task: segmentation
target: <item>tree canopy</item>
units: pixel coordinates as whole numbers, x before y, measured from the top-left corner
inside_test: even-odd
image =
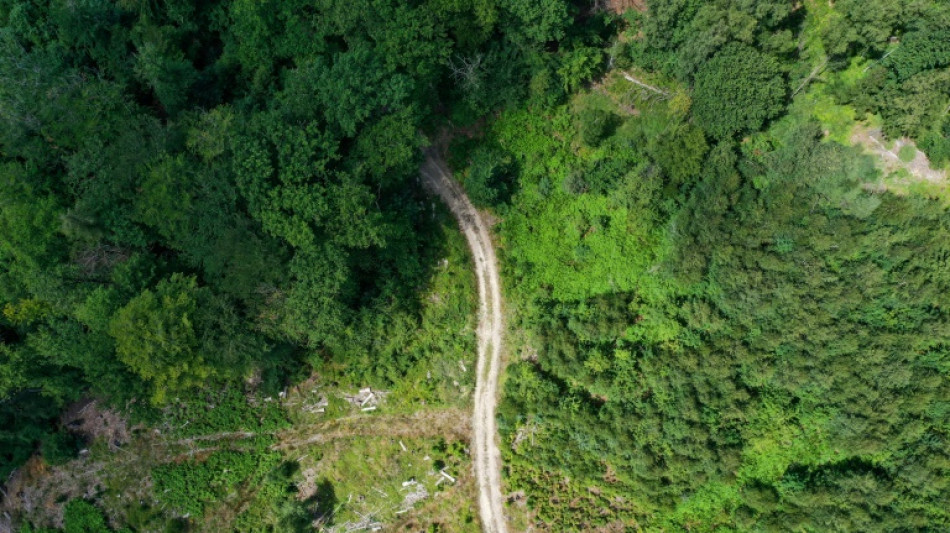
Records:
[[[950,156],[950,3],[927,0],[681,0],[620,2],[549,0],[0,0],[0,481],[33,457],[25,472],[91,486],[55,487],[54,504],[26,506],[0,518],[0,527],[61,526],[66,531],[281,531],[329,524],[338,513],[351,512],[387,469],[419,477],[467,467],[466,439],[426,433],[411,446],[370,429],[391,420],[340,399],[342,389],[387,390],[400,416],[417,410],[443,421],[465,411],[473,381],[475,281],[453,220],[421,187],[422,148],[431,143],[492,226],[505,285],[508,361],[498,420],[512,522],[540,531],[942,531],[950,529],[950,294],[947,171]],[[474,509],[442,509],[444,497],[403,516],[404,476],[384,494],[403,528],[477,529]],[[87,434],[77,414],[92,399],[129,417],[131,440],[159,445],[142,450]],[[296,447],[303,419],[341,438]],[[288,403],[287,389],[315,401]]]
[[[782,111],[786,90],[778,61],[773,58],[746,45],[734,43],[723,48],[699,68],[695,79],[693,113],[699,125],[716,138],[726,138],[738,133],[744,133],[758,130],[766,120],[774,117]]]

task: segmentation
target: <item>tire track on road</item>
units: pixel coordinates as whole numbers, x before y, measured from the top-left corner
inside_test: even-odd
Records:
[[[496,255],[487,226],[459,184],[453,180],[442,158],[434,146],[425,151],[426,158],[420,173],[426,188],[438,195],[457,219],[471,250],[476,273],[479,297],[479,316],[477,332],[477,369],[473,421],[473,457],[479,495],[479,509],[483,530],[487,533],[507,533],[507,528],[501,488],[501,455],[497,444],[496,409],[503,337],[503,322],[500,280]]]

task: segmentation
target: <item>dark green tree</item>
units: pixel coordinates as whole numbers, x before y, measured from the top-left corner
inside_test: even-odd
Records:
[[[759,129],[767,119],[776,117],[782,110],[786,95],[786,85],[777,60],[746,45],[733,43],[725,47],[698,70],[694,88],[693,115],[700,126],[715,138],[724,139],[739,133],[745,133]]]

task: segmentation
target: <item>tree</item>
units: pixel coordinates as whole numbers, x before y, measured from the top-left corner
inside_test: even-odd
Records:
[[[116,313],[109,325],[109,333],[115,339],[117,357],[142,378],[153,384],[152,401],[159,404],[168,400],[169,396],[201,386],[210,378],[218,374],[206,355],[200,352],[196,327],[198,316],[198,302],[201,292],[194,277],[176,274],[158,283],[154,290],[145,290]]]
[[[937,126],[946,114],[950,89],[950,71],[943,69],[921,71],[901,84],[890,82],[886,83],[879,100],[875,102],[877,109],[883,117],[885,125],[884,130],[889,137],[907,136],[918,137]]]
[[[674,127],[669,127],[656,137],[654,142],[649,146],[649,152],[652,157],[669,177],[673,183],[678,185],[683,183],[689,178],[699,176],[708,147],[703,131],[699,128],[691,124],[681,124]]]
[[[513,0],[503,4],[512,17],[510,31],[517,37],[525,36],[529,43],[536,45],[558,40],[564,37],[566,29],[570,21],[568,10],[568,2],[561,0]]]
[[[834,4],[834,11],[822,33],[825,48],[829,55],[840,56],[852,51],[869,52],[873,54],[883,53],[889,39],[893,35],[900,22],[901,15],[905,8],[903,2],[892,0],[841,0]]]
[[[950,65],[950,31],[932,31],[924,30],[911,32],[902,37],[900,45],[881,62],[896,74],[897,80],[902,82],[921,72]]]
[[[725,47],[698,70],[694,88],[693,115],[699,125],[714,137],[722,139],[759,129],[765,121],[776,116],[782,111],[786,92],[786,86],[778,63],[774,57],[762,53],[745,44],[733,43]]]
[[[0,402],[0,474],[5,478],[34,452],[37,443],[49,437],[55,427],[62,404],[50,398],[33,391],[13,391],[1,390],[4,400]],[[1,359],[5,356],[2,344],[0,347],[0,366],[7,362]]]
[[[79,499],[75,499],[66,504],[63,520],[64,522],[63,533],[111,533],[113,530],[108,527],[105,517],[101,511],[90,503],[84,500]],[[119,532],[127,532],[127,529],[123,529]]]
[[[144,42],[139,49],[135,69],[136,74],[151,87],[159,101],[167,113],[171,115],[176,114],[184,108],[189,99],[189,91],[199,75],[191,62],[187,60],[181,50],[174,49],[164,43]]]
[[[473,203],[478,206],[490,206],[503,204],[510,198],[511,194],[513,167],[511,159],[499,150],[494,150],[490,148],[479,148],[472,153],[469,168],[464,180],[465,187]]]
[[[349,50],[328,56],[320,56],[303,64],[288,75],[286,88],[282,95],[286,110],[301,118],[309,119],[322,118],[335,131],[347,137],[354,137],[362,124],[382,110],[404,108],[415,85],[412,78],[387,66],[379,53],[365,44],[360,43]]]
[[[236,167],[237,182],[253,216],[259,220],[267,232],[286,241],[298,250],[316,250],[326,241],[343,246],[366,247],[380,243],[379,216],[372,207],[372,194],[359,175],[338,168],[340,141],[316,121],[307,123],[303,128],[286,125],[278,113],[262,116],[245,136],[238,140]]]
[[[80,450],[84,443],[83,439],[79,436],[65,429],[60,430],[48,436],[43,440],[41,448],[44,461],[51,465],[61,465],[77,457]]]
[[[789,55],[796,50],[794,37],[789,29],[789,21],[794,6],[785,0],[721,0],[710,2],[691,0],[672,0],[652,3],[649,7],[649,16],[644,17],[642,27],[646,38],[636,40],[633,45],[635,60],[648,69],[665,71],[685,81],[691,79],[702,65],[723,46],[734,41],[749,44],[759,50]]]
[[[0,212],[0,262],[5,268],[15,270],[28,269],[32,270],[46,268],[62,260],[65,253],[65,242],[57,231],[62,210],[55,196],[40,190],[31,183],[34,177],[27,167],[17,162],[10,161],[0,163],[0,196],[4,202],[3,208]]]

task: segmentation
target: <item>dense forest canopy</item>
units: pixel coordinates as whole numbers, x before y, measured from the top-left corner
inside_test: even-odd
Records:
[[[386,380],[397,379],[411,362],[379,348],[377,337],[414,325],[414,293],[427,276],[431,219],[415,180],[423,127],[447,105],[470,117],[522,98],[520,88],[533,71],[546,71],[542,43],[565,36],[570,10],[562,3],[407,2],[89,1],[32,1],[0,3],[0,109],[3,115],[0,301],[2,306],[1,410],[17,424],[4,424],[3,476],[29,452],[54,408],[91,392],[120,404],[137,397],[158,406],[192,393],[206,382],[229,382],[259,368],[277,377],[330,358],[356,374]],[[452,76],[454,65],[477,63],[457,83]],[[598,40],[594,32],[575,41]]]
[[[878,169],[873,158],[832,133],[878,126],[889,136],[912,135],[936,168],[944,164],[949,96],[943,34],[948,25],[946,5],[930,2],[804,2],[652,2],[646,14],[627,14],[628,26],[610,58],[624,73],[557,106],[502,115],[485,136],[521,171],[510,204],[500,206],[508,279],[519,301],[519,328],[526,332],[520,360],[514,355],[502,415],[511,485],[527,492],[527,503],[549,529],[642,528],[651,531],[937,531],[949,526],[950,464],[947,284],[948,217],[944,189],[909,194]],[[697,139],[665,147],[668,131]]]
[[[49,465],[69,461],[81,445],[60,421],[65,406],[93,396],[148,424],[170,417],[209,432],[287,426],[285,415],[251,410],[234,391],[256,375],[269,395],[315,372],[337,382],[398,387],[426,382],[428,359],[464,314],[428,315],[421,293],[436,277],[444,250],[452,246],[417,178],[423,145],[448,140],[449,163],[475,203],[495,215],[514,343],[499,417],[509,493],[525,495],[509,509],[541,530],[752,531],[939,531],[950,528],[950,220],[945,172],[950,156],[950,7],[944,1],[668,0],[613,13],[598,2],[555,0],[0,0],[0,481],[38,450]],[[232,527],[240,532],[297,530],[335,505],[296,500],[298,476],[263,439],[198,460],[156,467],[150,474],[168,514],[129,523],[200,527],[202,514],[235,483],[261,487]],[[76,499],[64,507],[67,530],[109,530],[97,506]],[[224,389],[229,422],[206,423],[192,401]],[[442,441],[431,448],[446,457],[465,455]],[[896,161],[882,167],[869,138]],[[899,154],[883,144],[906,136]],[[934,178],[917,179],[920,160]]]

